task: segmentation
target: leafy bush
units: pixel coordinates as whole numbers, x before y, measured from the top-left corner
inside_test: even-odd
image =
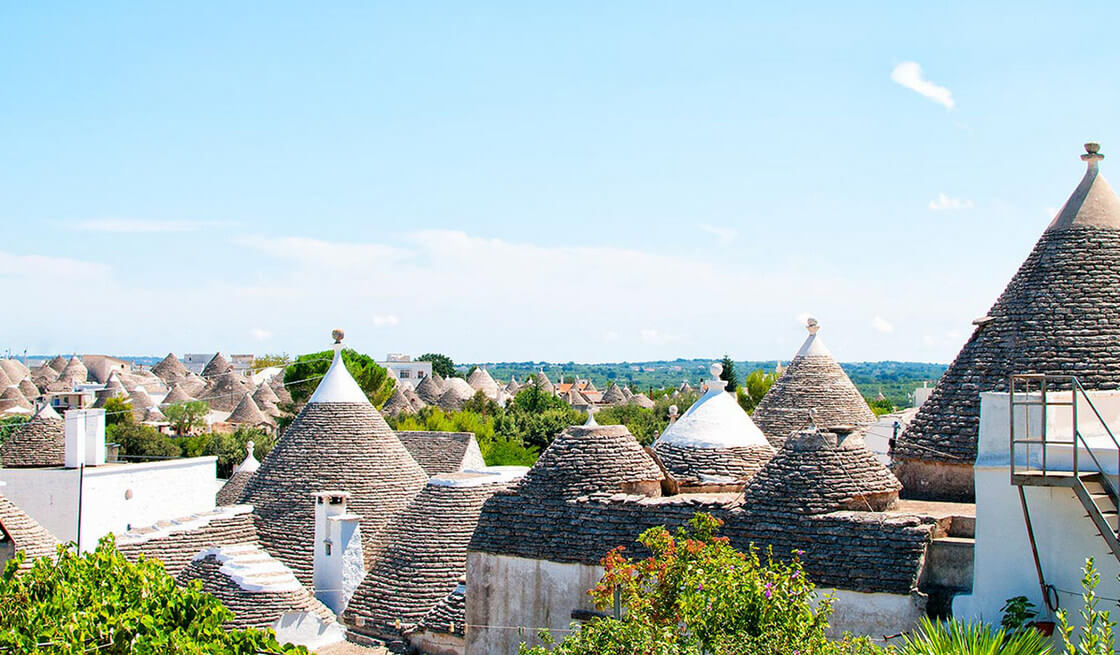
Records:
[[[106,413],[106,425],[130,424],[134,423],[134,417],[131,403],[127,396],[119,395],[107,400],[104,406]]]
[[[95,653],[112,655],[205,654],[255,655],[259,653],[307,654],[306,648],[278,644],[272,630],[227,630],[221,626],[233,616],[216,598],[202,592],[198,580],[180,588],[157,560],[142,560],[133,564],[116,550],[112,535],[104,537],[93,552],[80,555],[68,548],[60,548],[57,564],[49,558],[39,558],[29,570],[21,573],[18,568],[24,557],[23,552],[7,563],[0,581],[0,652],[47,654]]]
[[[191,401],[183,403],[168,405],[162,411],[176,434],[181,435],[192,432],[196,428],[204,426],[210,410],[209,405],[204,401]]]
[[[182,451],[177,443],[151,426],[131,423],[121,423],[107,426],[106,437],[107,441],[120,444],[120,454],[135,458],[157,458],[178,457],[182,455]]]
[[[1007,600],[1001,610],[1002,612],[1001,626],[1008,634],[1031,628],[1031,622],[1037,617],[1038,613],[1033,603],[1025,596],[1016,596]]]
[[[229,478],[232,474],[233,468],[242,462],[246,455],[246,446],[249,441],[254,441],[254,456],[262,461],[275,445],[276,437],[260,429],[247,426],[239,426],[234,433],[212,433],[176,439],[184,457],[217,456],[217,478]]]
[[[744,385],[736,390],[737,401],[747,414],[752,414],[759,403],[779,377],[776,372],[768,372],[761,369],[756,369],[746,376]]]
[[[30,417],[23,415],[16,415],[7,417],[0,418],[0,444],[4,443],[9,435],[29,420]]]
[[[1059,630],[1066,655],[1114,655],[1114,642],[1113,629],[1116,623],[1110,620],[1110,612],[1096,609],[1098,598],[1095,590],[1100,581],[1100,574],[1095,570],[1094,560],[1090,556],[1084,565],[1082,582],[1083,592],[1083,606],[1080,612],[1083,624],[1076,644],[1073,639],[1074,628],[1069,624],[1067,612],[1063,609],[1057,612]]]
[[[903,644],[897,648],[897,655],[1046,655],[1052,652],[1049,639],[1034,629],[1009,632],[1003,629],[996,630],[989,626],[978,622],[967,623],[956,620],[935,622],[924,616],[916,633],[903,636]]]
[[[587,622],[550,652],[562,655],[645,654],[786,655],[796,652],[802,655],[872,654],[879,651],[868,640],[848,637],[834,643],[825,636],[832,598],[818,599],[796,556],[787,564],[767,555],[763,560],[755,549],[743,554],[715,534],[721,522],[708,514],[698,514],[673,537],[663,526],[648,530],[638,539],[653,555],[638,561],[623,556],[621,547],[608,554],[601,563],[606,570],[599,584],[589,592],[601,610],[612,605],[616,588],[626,613],[623,619],[595,619]],[[522,655],[546,655],[547,649],[521,646]]]

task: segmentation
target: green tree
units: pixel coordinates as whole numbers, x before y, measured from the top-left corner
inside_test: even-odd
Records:
[[[173,440],[152,427],[147,425],[122,423],[106,427],[106,440],[120,445],[120,454],[138,458],[157,458],[180,457],[182,452],[178,444]]]
[[[180,436],[191,432],[196,428],[204,426],[206,418],[209,412],[209,405],[204,401],[191,401],[183,403],[168,405],[162,410],[176,434]]]
[[[280,354],[269,354],[255,358],[251,368],[254,372],[258,372],[267,368],[274,367],[284,367],[291,362],[290,356],[286,353]]]
[[[652,555],[642,560],[626,558],[618,547],[603,558],[604,576],[590,593],[600,610],[612,607],[617,592],[624,614],[621,619],[603,618],[589,620],[550,652],[556,655],[702,654],[807,655],[872,654],[880,651],[865,638],[830,641],[826,635],[832,602],[831,596],[818,600],[797,556],[787,563],[774,558],[767,552],[764,558],[754,549],[740,553],[715,533],[722,522],[708,514],[698,514],[674,536],[662,526],[644,532],[638,540]],[[530,648],[522,645],[522,655],[546,655],[549,651],[542,647]]]
[[[722,367],[720,378],[726,382],[725,386],[725,390],[734,393],[738,387],[738,382],[733,361],[726,353],[721,361]]]
[[[744,386],[736,390],[737,401],[747,414],[752,414],[756,407],[778,378],[778,374],[774,372],[768,372],[761,369],[756,369],[749,374],[744,381]]]
[[[433,372],[444,378],[454,377],[457,375],[454,363],[452,359],[445,355],[437,353],[425,353],[417,358],[418,361],[430,362],[432,365]]]
[[[240,425],[233,433],[222,433],[212,432],[201,435],[184,437],[176,440],[184,457],[213,456],[217,457],[217,478],[229,478],[234,468],[243,461],[247,453],[246,446],[249,441],[254,442],[254,456],[262,461],[275,445],[276,437],[258,428]]]
[[[886,398],[865,398],[865,399],[873,413],[877,416],[892,413],[895,409],[890,400]]]
[[[106,413],[106,425],[130,424],[134,424],[134,417],[131,403],[127,396],[122,395],[118,395],[107,400],[104,406]]]
[[[198,581],[179,587],[158,560],[143,559],[133,564],[116,550],[112,534],[102,538],[94,552],[77,555],[73,549],[60,548],[57,563],[46,557],[36,560],[30,569],[21,573],[18,568],[25,558],[22,552],[7,563],[0,581],[0,652],[42,654],[99,653],[109,655],[203,654],[256,655],[260,653],[307,654],[305,647],[280,646],[271,630],[229,630],[222,625],[234,617],[217,599],[203,592]]]
[[[378,407],[389,398],[395,385],[394,379],[370,357],[350,349],[344,349],[341,354],[344,363],[347,369],[373,404]],[[310,397],[329,368],[334,352],[329,350],[300,356],[285,369],[285,383],[295,403],[303,403]]]

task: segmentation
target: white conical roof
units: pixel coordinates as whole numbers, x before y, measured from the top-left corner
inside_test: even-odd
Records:
[[[724,391],[724,382],[718,379],[723,366],[714,363],[712,370],[714,380],[708,384],[708,390],[675,422],[666,429],[656,442],[692,448],[730,448],[769,445],[768,440],[739,405],[733,394]]]
[[[819,322],[814,318],[809,318],[807,322],[807,328],[809,335],[798,351],[795,356],[814,356],[816,355],[832,357],[832,354],[819,337]]]
[[[1047,229],[1051,230],[1062,229],[1077,225],[1112,228],[1120,228],[1120,200],[1099,170],[1098,162],[1105,157],[1099,153],[1099,145],[1095,143],[1086,143],[1085,147],[1087,154],[1081,156],[1089,165],[1082,180]]]
[[[248,441],[246,445],[247,454],[244,460],[234,468],[233,473],[254,473],[260,468],[260,462],[254,457],[254,449],[255,445],[253,441]]]
[[[341,357],[342,345],[339,341],[334,344],[335,353],[331,365],[308,402],[313,403],[369,403],[369,399],[347,369]]]

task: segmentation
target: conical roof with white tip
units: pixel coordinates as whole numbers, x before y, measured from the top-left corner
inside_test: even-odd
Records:
[[[807,324],[808,336],[785,371],[759,403],[752,417],[754,421],[777,449],[790,435],[813,424],[825,429],[837,426],[868,426],[876,420],[866,401],[824,344],[819,334],[820,325],[815,318],[809,318]]]
[[[240,501],[252,505],[261,542],[268,552],[288,565],[305,584],[310,583],[312,574],[314,509],[310,494],[330,490],[342,490],[351,493],[350,510],[361,517],[361,532],[366,555],[373,557],[383,548],[381,529],[401,512],[423,487],[428,478],[370,402],[348,371],[341,357],[341,333],[337,331],[334,361],[310,400],[282,435],[249,482]]]
[[[739,405],[734,395],[725,391],[725,385],[719,378],[723,366],[717,362],[711,368],[713,380],[708,383],[706,392],[677,420],[668,426],[652,447],[668,470],[679,478],[699,478],[703,476],[717,476],[740,480],[746,480],[753,476],[773,454],[774,450],[764,435]]]
[[[907,487],[907,493],[937,498],[966,500],[972,497],[971,487],[958,493],[934,492],[925,495],[910,484],[921,472],[907,473],[908,461],[955,465],[969,470],[976,456],[981,392],[1007,390],[1008,377],[1014,373],[1035,373],[1076,378],[1087,390],[1120,389],[1120,260],[1120,200],[1098,168],[1102,156],[1096,143],[1088,143],[1082,159],[1088,164],[1084,176],[983,320],[976,321],[974,331],[905,432],[900,436],[893,455],[895,472]],[[971,472],[964,472],[961,477],[972,483]],[[1051,382],[1061,386],[1062,378]]]

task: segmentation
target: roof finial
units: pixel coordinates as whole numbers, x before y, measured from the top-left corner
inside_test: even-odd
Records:
[[[806,324],[807,330],[810,335],[814,335],[818,332],[820,328],[819,323],[814,317],[809,317]]]
[[[345,335],[343,329],[334,329],[331,334],[332,340],[333,338],[335,344],[341,344],[343,340]]]
[[[1087,162],[1090,168],[1095,168],[1098,162],[1104,158],[1104,155],[1099,153],[1100,147],[1099,143],[1093,142],[1084,143],[1086,154],[1081,155],[1081,159]]]

